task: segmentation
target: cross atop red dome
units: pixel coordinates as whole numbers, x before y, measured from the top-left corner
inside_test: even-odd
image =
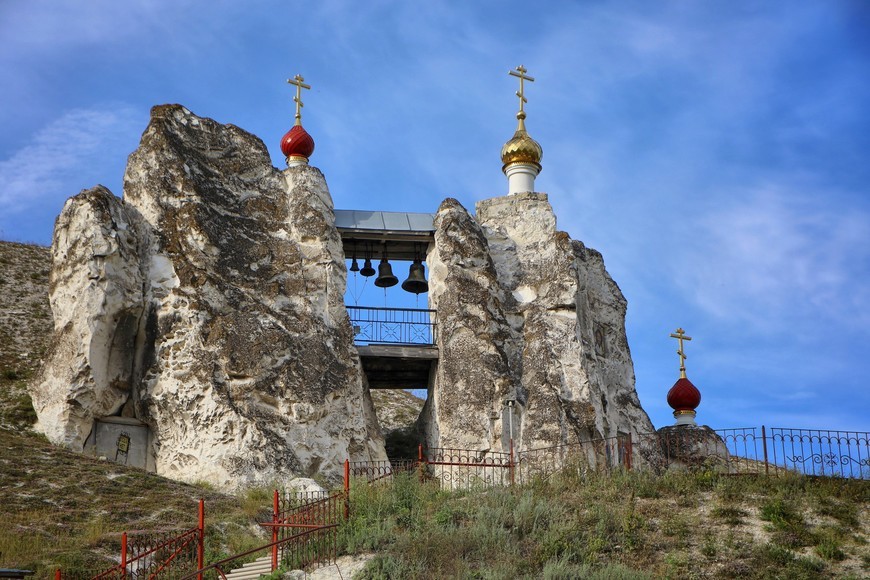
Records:
[[[296,93],[294,100],[296,107],[294,126],[284,135],[281,141],[281,149],[285,156],[288,167],[299,165],[308,164],[309,157],[313,154],[315,147],[313,137],[302,127],[301,118],[301,109],[304,105],[301,99],[301,89],[311,89],[310,85],[304,83],[304,78],[298,74],[292,79],[288,79],[288,83],[296,86]]]
[[[701,401],[701,393],[686,376],[685,362],[686,358],[683,342],[692,340],[681,327],[669,336],[679,340],[679,348],[677,352],[680,358],[680,377],[668,392],[667,397],[667,402],[674,410],[674,416],[677,420],[676,425],[695,425],[696,409]]]

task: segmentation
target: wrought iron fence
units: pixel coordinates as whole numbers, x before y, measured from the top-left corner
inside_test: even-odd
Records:
[[[513,482],[515,465],[512,452],[479,451],[447,448],[432,448],[424,450],[423,461],[426,476],[440,482],[442,486],[451,489],[463,489],[509,485]]]
[[[632,454],[632,444],[631,435],[621,434],[615,437],[584,441],[572,444],[538,448],[522,451],[516,454],[516,482],[525,483],[537,478],[544,478],[572,467],[580,469],[598,469],[631,468]]]
[[[436,327],[436,311],[428,309],[384,308],[353,306],[346,306],[355,334],[355,340],[358,344],[381,343],[432,345],[437,340]]]
[[[349,476],[355,479],[361,479],[368,483],[384,480],[391,480],[393,476],[402,473],[410,473],[416,471],[420,464],[419,460],[389,460],[385,461],[371,461],[349,462]]]
[[[675,468],[689,469],[702,468],[733,475],[754,474],[775,476],[787,473],[798,473],[806,475],[870,479],[870,432],[771,428],[761,427],[724,429],[668,427],[653,433],[634,434],[622,433],[613,437],[514,452],[512,442],[510,452],[498,452],[440,448],[420,449],[418,460],[396,464],[385,462],[363,462],[352,464],[351,475],[371,481],[390,477],[399,471],[421,469],[421,475],[438,481],[446,488],[488,487],[524,483],[569,469],[610,471],[614,469],[649,470],[659,473]]]
[[[312,563],[334,561],[336,552],[336,538],[335,529],[343,517],[347,517],[348,499],[347,491],[283,492],[275,490],[273,498],[273,510],[272,521],[260,525],[272,528],[272,569],[276,570],[279,562],[293,569],[300,568]],[[300,536],[300,531],[313,531],[313,533]]]
[[[774,465],[809,475],[828,476],[862,479],[870,479],[870,432],[820,430],[781,428],[770,428],[770,440],[768,456]]]

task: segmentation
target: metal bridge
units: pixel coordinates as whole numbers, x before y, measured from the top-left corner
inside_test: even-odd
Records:
[[[427,309],[383,308],[346,306],[355,334],[355,341],[370,387],[374,389],[382,388],[427,389],[429,382],[429,377],[434,361],[438,360],[436,311]]]

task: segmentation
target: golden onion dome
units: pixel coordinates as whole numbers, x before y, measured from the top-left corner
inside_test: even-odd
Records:
[[[503,145],[501,153],[501,157],[503,164],[503,171],[509,166],[518,163],[525,163],[535,165],[540,172],[541,168],[541,162],[543,154],[542,146],[536,141],[530,137],[525,127],[524,120],[526,116],[524,112],[520,111],[517,115],[518,121],[518,127],[513,137]]]

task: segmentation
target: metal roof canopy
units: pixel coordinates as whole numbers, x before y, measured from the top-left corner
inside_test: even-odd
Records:
[[[367,250],[372,250],[372,260],[380,259],[385,246],[389,260],[413,260],[418,252],[421,258],[425,259],[426,250],[430,242],[434,241],[434,214],[354,210],[335,210],[336,226],[342,238],[346,258],[352,258],[355,254],[358,259],[363,259]]]

